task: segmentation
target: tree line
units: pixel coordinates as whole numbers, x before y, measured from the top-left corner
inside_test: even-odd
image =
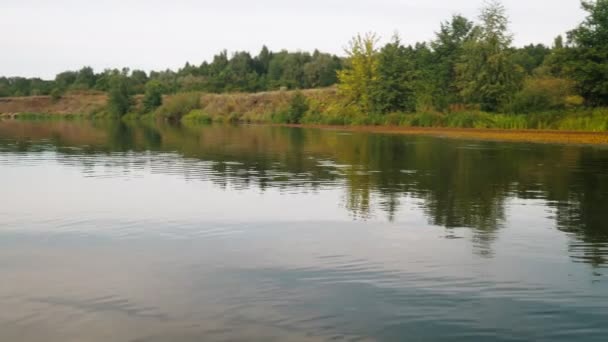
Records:
[[[198,91],[217,93],[230,92],[251,92],[281,89],[301,89],[333,86],[337,81],[337,71],[341,69],[343,60],[337,56],[315,50],[313,53],[305,52],[290,52],[286,51],[272,52],[265,45],[256,57],[247,52],[236,52],[230,55],[225,50],[214,56],[211,62],[206,61],[197,66],[187,63],[176,71],[171,70],[146,72],[141,70],[120,69],[109,69],[97,74],[91,67],[84,67],[77,71],[67,71],[57,74],[54,80],[43,80],[39,78],[8,77],[0,77],[0,97],[15,96],[52,95],[59,96],[68,91],[85,91],[94,90],[108,92],[119,83],[127,85],[131,94],[143,94],[148,83],[153,82],[165,95],[179,92]],[[121,82],[115,81],[121,78]]]

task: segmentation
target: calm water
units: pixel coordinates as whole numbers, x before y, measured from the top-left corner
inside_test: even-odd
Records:
[[[424,341],[608,341],[608,149],[589,147],[484,142],[254,126],[161,127],[69,122],[30,122],[0,121],[0,341],[101,341],[316,341],[331,340]]]

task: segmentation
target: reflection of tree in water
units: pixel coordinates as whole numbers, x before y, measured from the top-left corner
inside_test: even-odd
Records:
[[[343,206],[356,218],[368,219],[379,212],[392,221],[397,215],[404,198],[420,199],[421,207],[430,224],[450,229],[463,227],[474,230],[473,242],[479,255],[490,256],[493,242],[506,219],[505,206],[510,198],[545,200],[555,208],[558,228],[572,235],[571,253],[576,260],[600,266],[607,264],[608,225],[604,222],[608,192],[608,152],[590,148],[562,146],[470,142],[420,137],[372,134],[342,134],[330,131],[257,126],[246,127],[222,126],[204,127],[137,125],[117,123],[43,125],[23,122],[10,129],[0,125],[0,134],[21,138],[11,148],[21,151],[40,149],[40,145],[29,141],[51,140],[61,154],[78,156],[133,151],[151,151],[170,154],[172,159],[158,158],[155,163],[169,163],[173,165],[157,165],[153,172],[180,172],[184,178],[209,180],[223,189],[246,189],[256,185],[262,192],[271,187],[283,191],[314,191],[337,184],[344,185],[345,191]],[[89,169],[95,168],[96,158],[72,158],[69,163],[79,163]],[[127,169],[134,165],[131,158],[113,160]],[[26,131],[27,139],[21,139]]]
[[[608,212],[608,176],[606,172],[608,168],[608,157],[604,151],[584,149],[581,154],[579,162],[574,172],[577,176],[575,182],[571,182],[567,196],[557,203],[557,225],[560,230],[571,234],[572,237],[569,248],[571,254],[576,261],[585,262],[597,267],[604,266],[608,264]]]

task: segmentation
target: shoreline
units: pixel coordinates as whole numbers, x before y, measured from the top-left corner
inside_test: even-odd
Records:
[[[577,131],[567,130],[504,129],[482,128],[422,127],[392,126],[373,126],[369,125],[363,126],[308,124],[281,124],[260,122],[256,123],[249,123],[241,122],[240,124],[247,124],[263,126],[315,129],[338,131],[357,133],[390,134],[425,136],[440,138],[504,142],[540,143],[551,144],[608,146],[608,132]],[[44,122],[23,113],[1,113],[0,122],[21,121]],[[81,118],[86,119],[87,115],[67,114],[43,114],[39,118],[73,121],[68,119]],[[193,123],[202,126],[210,124]],[[126,121],[132,123],[137,121]],[[103,118],[99,120],[109,120]]]
[[[503,142],[517,142],[576,145],[587,145],[608,146],[608,132],[571,131],[549,130],[517,130],[495,129],[458,128],[436,127],[412,127],[390,126],[347,126],[325,125],[289,124],[274,124],[271,126],[330,130],[361,133],[393,134],[426,136],[455,139],[492,141]]]

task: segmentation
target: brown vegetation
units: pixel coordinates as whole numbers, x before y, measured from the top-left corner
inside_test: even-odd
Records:
[[[312,125],[304,125],[307,127],[324,129],[341,130],[355,132],[383,133],[396,134],[421,135],[450,138],[479,140],[506,141],[543,143],[580,144],[608,145],[608,133],[600,132],[565,131],[545,130],[516,130],[482,129],[454,128],[436,127],[431,128],[417,127],[365,126],[334,126]],[[286,125],[293,127],[304,127],[301,125]]]
[[[103,109],[106,105],[107,97],[104,93],[72,93],[63,96],[56,100],[49,96],[12,97],[0,98],[0,115],[23,113],[36,113],[66,115],[69,114],[89,114]]]

